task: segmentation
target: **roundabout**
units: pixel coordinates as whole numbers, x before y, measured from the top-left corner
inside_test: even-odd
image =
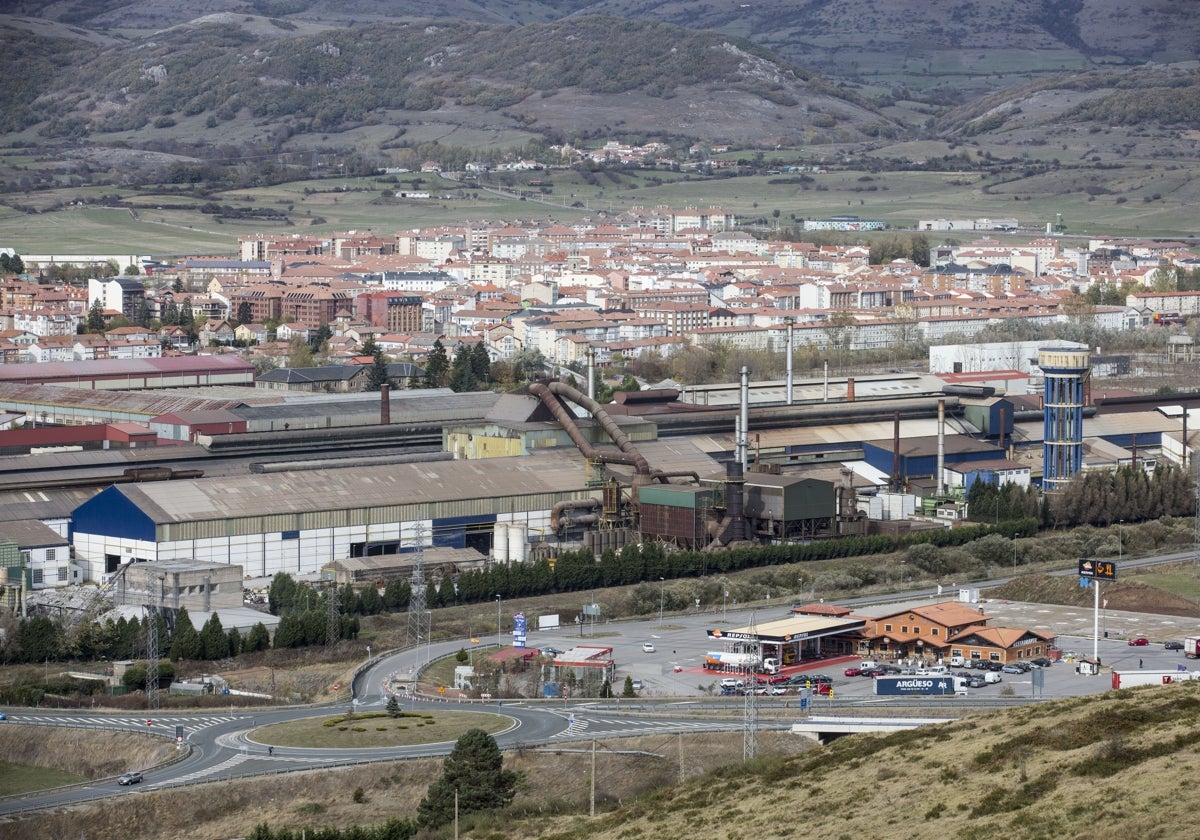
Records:
[[[385,711],[347,714],[328,714],[271,724],[253,730],[247,734],[247,740],[265,746],[310,749],[343,749],[352,750],[393,748],[453,742],[469,729],[480,729],[493,736],[505,732],[517,725],[513,717],[472,710],[457,711],[444,707],[391,714]]]

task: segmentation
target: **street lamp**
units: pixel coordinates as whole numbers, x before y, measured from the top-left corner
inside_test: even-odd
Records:
[[[665,578],[660,577],[660,602],[659,623],[659,627],[661,630],[663,623],[663,612],[665,597]]]
[[[426,610],[428,621],[426,637],[427,647],[426,664],[427,668],[431,661],[431,647],[432,625],[432,610]]]
[[[1123,519],[1120,519],[1118,527],[1118,555],[1119,563],[1123,558]]]
[[[503,646],[502,637],[501,600],[501,594],[496,594],[497,606],[497,632],[498,646],[502,648]]]

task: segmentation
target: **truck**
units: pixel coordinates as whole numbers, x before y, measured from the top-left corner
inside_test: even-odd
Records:
[[[757,653],[710,652],[705,653],[705,662],[704,667],[711,670],[738,671],[747,671],[753,668],[768,674],[778,674],[780,666],[778,659],[773,657],[760,658]]]
[[[1189,636],[1184,638],[1182,651],[1187,658],[1196,658],[1200,657],[1200,636]]]
[[[1133,671],[1113,671],[1111,677],[1113,689],[1117,689],[1151,685],[1166,685],[1200,679],[1200,671],[1174,670],[1144,670],[1140,669]]]
[[[967,695],[968,691],[965,678],[948,675],[936,675],[924,676],[908,675],[892,676],[874,677],[874,694],[894,696],[894,695],[941,696]]]

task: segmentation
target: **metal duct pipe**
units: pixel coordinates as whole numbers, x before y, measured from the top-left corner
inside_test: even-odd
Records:
[[[741,420],[740,457],[739,461],[743,471],[748,470],[748,439],[749,383],[749,370],[747,366],[741,366],[741,385],[740,406]]]
[[[855,383],[853,377],[846,379],[846,402],[852,402],[855,400]]]
[[[594,513],[579,515],[568,515],[563,517],[560,521],[563,527],[593,525],[598,523],[601,515]]]
[[[557,502],[552,508],[551,513],[551,530],[558,531],[560,523],[561,517],[564,511],[587,508],[593,509],[601,506],[601,500],[593,499],[581,499]]]
[[[390,412],[390,385],[384,382],[380,387],[380,424],[387,425],[391,423]]]
[[[945,464],[945,400],[938,400],[937,435],[937,462],[936,491],[939,496],[944,494],[945,488],[943,479]]]
[[[529,386],[529,392],[539,397],[551,412],[583,455],[587,458],[604,463],[618,463],[634,466],[639,475],[649,476],[651,472],[648,462],[636,449],[612,419],[595,400],[589,398],[574,388],[561,382],[552,382],[548,384],[534,383]],[[574,402],[589,411],[621,451],[620,455],[600,452],[583,435],[573,417],[555,397],[561,396]]]
[[[823,360],[824,378],[824,386],[823,401],[828,403],[829,397],[829,364],[827,359]]]
[[[699,484],[701,479],[696,471],[675,471],[667,472],[656,470],[653,473],[653,479],[668,483],[667,479],[675,477],[688,477],[692,479],[694,483]]]
[[[395,464],[428,463],[453,460],[452,453],[440,451],[438,452],[414,453],[394,455],[364,456],[340,458],[330,458],[267,462],[255,462],[248,465],[249,473],[258,474],[338,468],[377,466]]]

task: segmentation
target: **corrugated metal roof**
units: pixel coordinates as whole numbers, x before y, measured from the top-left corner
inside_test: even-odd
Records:
[[[68,540],[40,521],[33,519],[21,519],[0,522],[0,540],[11,540],[15,542],[22,548],[36,548],[41,547],[67,545]]]
[[[220,355],[185,356],[139,359],[82,360],[69,362],[44,362],[33,364],[0,365],[0,382],[35,380],[39,381],[62,380],[86,380],[99,376],[136,376],[155,375],[212,370],[223,373],[234,371],[253,373],[253,366],[237,355],[226,354]]]
[[[73,488],[71,489],[56,489],[0,492],[0,522],[15,521],[26,519],[48,520],[69,518],[75,509],[99,492],[99,488]]]
[[[940,395],[944,384],[937,376],[915,373],[904,373],[881,376],[854,377],[856,399],[863,400],[878,397],[912,397]],[[681,401],[712,406],[725,406],[737,404],[740,398],[740,384],[734,383],[708,386],[690,386],[681,388]],[[753,404],[786,402],[786,380],[751,382],[748,399]],[[824,380],[806,380],[793,381],[793,400],[797,403],[821,402],[825,396]],[[830,377],[829,396],[840,400],[846,391],[846,376]]]
[[[118,490],[158,523],[341,510],[546,493],[570,493],[587,489],[583,458],[573,451],[528,457],[390,465],[337,470],[318,470],[257,476],[236,476],[117,486]]]
[[[446,388],[398,392],[393,390],[390,396],[390,411],[393,424],[406,422],[475,419],[483,417],[502,395],[488,391],[456,393]],[[305,400],[291,400],[283,404],[237,406],[236,413],[250,422],[281,421],[326,414],[339,415],[368,413],[378,417],[381,398],[376,391],[360,394],[346,394],[335,397],[325,394]]]
[[[750,430],[751,456],[756,447],[775,450],[787,446],[858,445],[867,440],[890,439],[894,428],[893,420],[872,422],[796,427],[778,429]],[[902,438],[931,436],[937,433],[937,418],[901,419],[900,424]],[[734,447],[734,438],[732,430],[727,434],[716,434],[697,436],[693,438],[703,450],[711,452],[732,451]],[[953,423],[947,420],[947,436],[955,433],[960,429],[975,434],[978,430],[960,418],[954,418]]]
[[[131,391],[97,390],[47,385],[21,385],[0,382],[0,407],[7,408],[11,407],[24,411],[26,406],[50,406],[75,409],[83,409],[99,412],[107,411],[151,417],[176,411],[220,409],[233,406],[238,401],[229,399],[214,400],[192,396],[186,391],[167,390],[161,391]],[[248,395],[254,392],[247,390]]]

